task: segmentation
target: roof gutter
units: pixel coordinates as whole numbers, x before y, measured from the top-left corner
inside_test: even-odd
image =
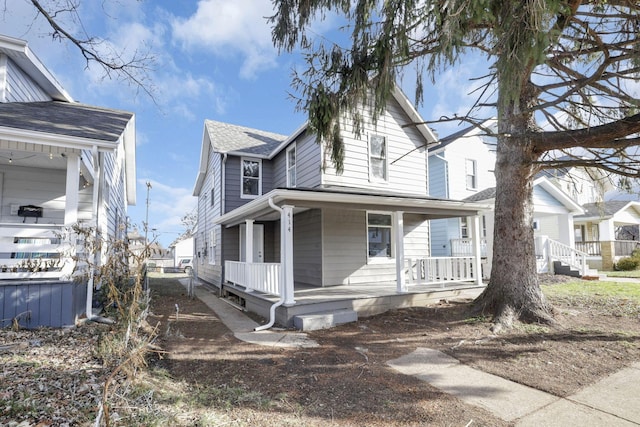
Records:
[[[284,304],[285,300],[285,292],[282,290],[280,290],[280,299],[270,307],[270,319],[267,324],[256,327],[253,331],[260,331],[265,330],[270,328],[274,325],[275,321],[275,312],[276,308]],[[273,202],[273,198],[271,196],[268,201],[270,207],[278,212],[282,215],[283,209],[278,206]],[[284,277],[283,269],[281,267],[279,278],[280,285],[282,285],[284,281],[283,279]],[[281,248],[285,245],[281,244]],[[282,265],[282,258],[281,263]]]

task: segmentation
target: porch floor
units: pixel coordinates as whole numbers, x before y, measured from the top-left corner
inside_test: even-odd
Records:
[[[294,292],[295,304],[290,306],[279,306],[276,311],[276,323],[282,326],[292,327],[294,316],[343,310],[355,310],[360,318],[382,313],[391,309],[424,306],[436,303],[443,299],[467,298],[472,299],[479,295],[484,289],[484,285],[480,286],[467,282],[449,282],[444,285],[409,285],[407,293],[397,293],[395,281],[385,283],[372,283],[353,285],[344,285],[328,287],[317,287],[306,285],[296,284]],[[257,291],[247,292],[244,287],[226,284],[222,288],[222,295],[231,294],[241,299],[245,309],[258,314],[268,319],[270,306],[278,301],[278,297],[261,293]]]

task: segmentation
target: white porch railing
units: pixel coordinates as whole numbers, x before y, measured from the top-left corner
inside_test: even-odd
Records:
[[[450,239],[451,250],[451,254],[453,257],[468,256],[473,256],[473,239],[469,238],[461,238],[459,239]],[[487,239],[483,237],[480,241],[480,247],[481,257],[487,257]]]
[[[32,279],[53,279],[70,278],[73,270],[74,262],[71,258],[71,252],[72,246],[68,235],[64,231],[62,226],[42,224],[2,223],[0,227],[0,279],[13,279],[17,280]]]
[[[449,282],[475,282],[477,273],[482,269],[475,265],[475,257],[431,257],[415,259],[408,259],[408,268],[406,268],[406,274],[407,284],[426,285],[440,284],[442,288]]]
[[[579,271],[582,276],[590,275],[590,270],[587,264],[587,253],[578,250],[557,241],[550,239],[545,236],[540,236],[535,239],[536,256],[539,260],[548,262],[549,270],[555,261],[559,261]]]
[[[280,277],[280,272],[281,268],[279,263],[251,263],[232,261],[225,261],[225,280],[237,285],[244,286],[248,291],[255,290],[268,294],[277,296],[281,296]]]

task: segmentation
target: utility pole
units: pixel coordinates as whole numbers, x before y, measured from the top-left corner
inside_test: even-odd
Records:
[[[149,226],[149,221],[148,217],[149,213],[149,198],[150,190],[152,186],[149,180],[146,183],[147,188],[146,207],[145,233],[145,260],[149,257],[150,253],[149,252],[148,232]]]

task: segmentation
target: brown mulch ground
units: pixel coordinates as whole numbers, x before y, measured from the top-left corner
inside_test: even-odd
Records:
[[[286,349],[257,346],[237,340],[209,308],[199,300],[189,298],[175,276],[151,279],[152,301],[149,323],[157,326],[157,344],[166,352],[150,358],[148,371],[139,377],[147,383],[122,386],[111,397],[111,425],[209,426],[509,426],[486,411],[466,404],[415,378],[397,373],[385,363],[422,347],[441,350],[468,365],[559,396],[568,395],[640,359],[640,319],[635,310],[631,316],[614,316],[615,310],[556,301],[557,318],[563,327],[555,330],[535,325],[522,325],[507,333],[492,337],[485,319],[465,317],[465,303],[444,302],[433,307],[396,310],[335,328],[308,333],[321,347],[308,349]],[[112,333],[112,326],[89,322],[72,329],[20,331],[0,330],[0,426],[93,426],[101,402],[104,382],[110,373],[97,352],[103,337]],[[176,303],[180,310],[176,319]]]
[[[378,426],[409,425],[460,426],[473,425],[499,426],[508,424],[481,409],[467,405],[415,378],[399,374],[386,365],[387,361],[409,353],[420,347],[438,349],[471,366],[558,396],[566,396],[640,359],[640,319],[633,317],[614,317],[600,311],[557,305],[557,319],[563,327],[555,330],[533,325],[523,325],[506,334],[492,337],[485,319],[470,319],[465,316],[466,304],[445,302],[433,307],[395,310],[350,324],[308,334],[321,345],[312,349],[282,349],[263,347],[238,341],[201,301],[187,297],[183,288],[166,281],[154,283],[153,315],[149,322],[161,322],[162,344],[169,355],[157,365],[166,369],[172,377],[209,389],[226,389],[262,397],[256,400],[220,401],[216,403],[240,425],[296,425]],[[175,303],[181,312],[176,320]]]

